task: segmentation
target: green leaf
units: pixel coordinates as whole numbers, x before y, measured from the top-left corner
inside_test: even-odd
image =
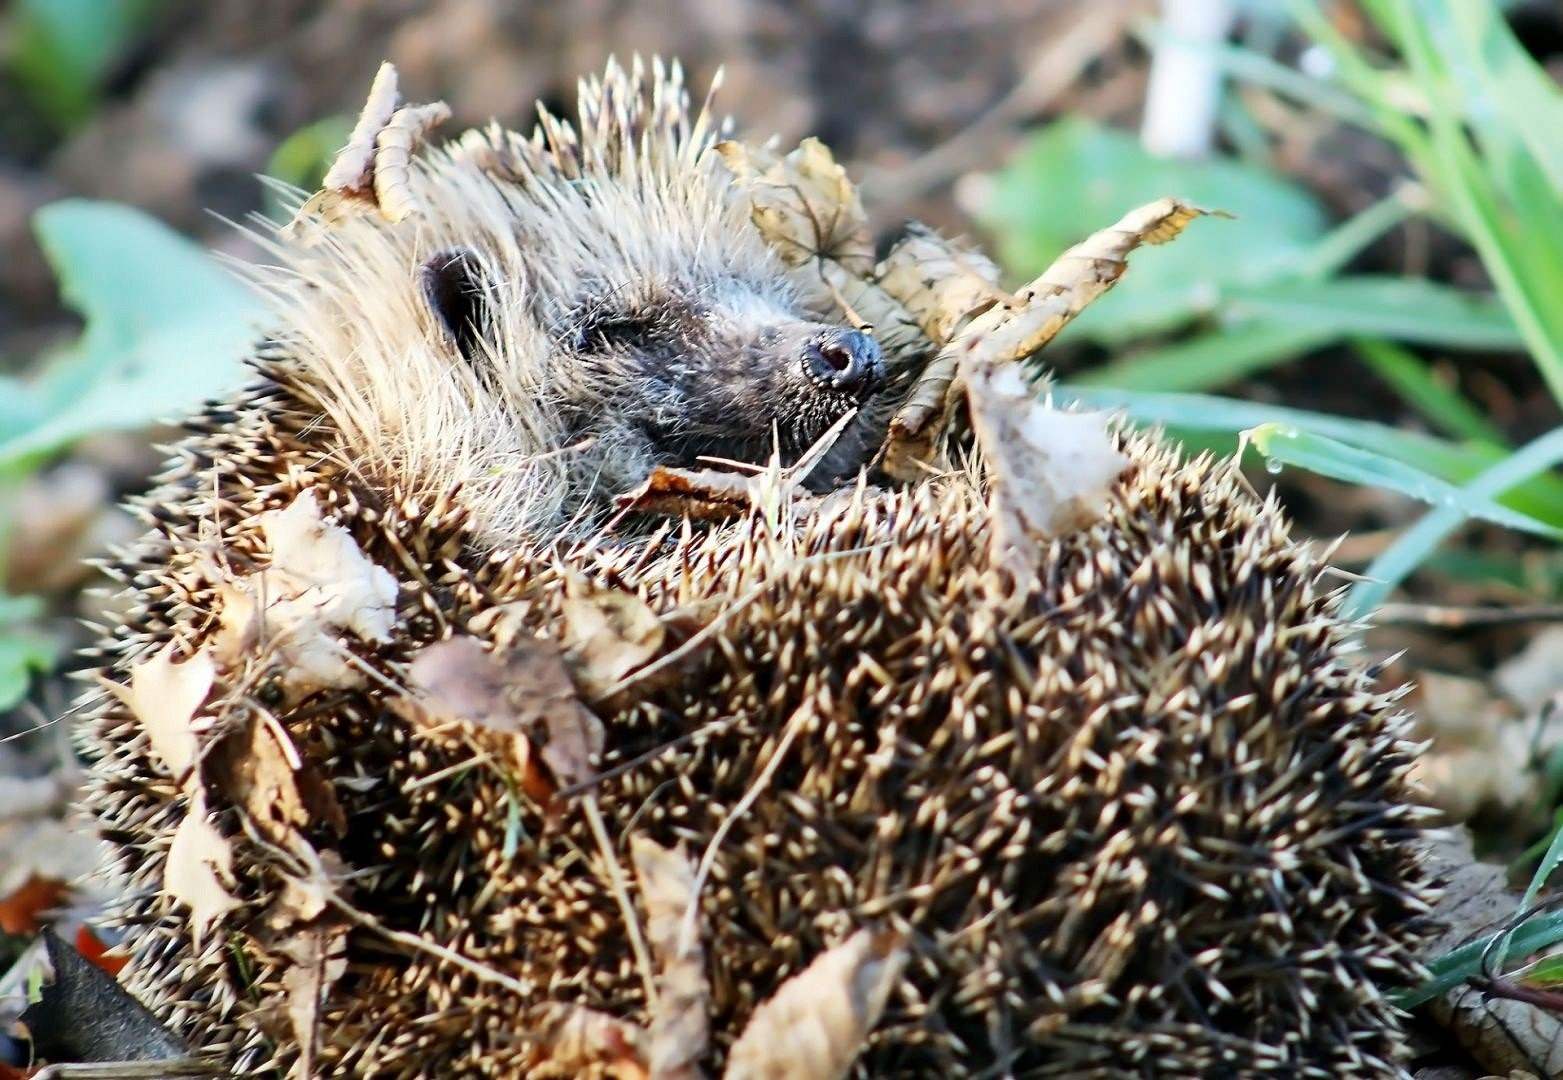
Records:
[[[33,673],[47,671],[55,661],[55,649],[52,641],[31,628],[29,623],[41,610],[42,604],[35,597],[16,597],[0,593],[0,713],[11,708],[24,697]]]
[[[1350,274],[1325,281],[1290,281],[1232,290],[1228,310],[1232,316],[1258,318],[1287,325],[1346,335],[1374,336],[1427,345],[1480,350],[1525,350],[1525,341],[1504,306],[1490,297],[1472,294],[1421,278]]]
[[[243,359],[253,350],[263,309],[259,298],[198,247],[140,211],[114,204],[72,200],[46,206],[35,218],[40,241],[59,278],[64,299],[86,317],[87,325],[80,342],[49,364],[30,387],[41,418],[36,423],[0,443],[0,472],[41,459],[84,435],[111,429],[135,429],[188,412],[204,401],[230,391],[244,379]]]
[[[1520,984],[1536,988],[1550,988],[1563,985],[1563,954],[1543,957],[1513,973],[1509,978]]]
[[[1458,515],[1483,519],[1512,528],[1556,539],[1563,538],[1563,530],[1500,505],[1481,489],[1457,486],[1406,462],[1288,425],[1271,422],[1249,429],[1249,440],[1273,469],[1288,464],[1345,482],[1394,491]]]
[[[1074,385],[1120,387],[1143,391],[1195,391],[1217,388],[1251,374],[1301,356],[1331,343],[1339,336],[1332,328],[1324,329],[1256,320],[1207,331],[1171,344],[1140,350],[1122,359],[1080,372],[1073,380]]]
[[[86,119],[95,103],[98,86],[109,68],[156,9],[160,0],[14,0],[10,14],[12,20],[7,65],[31,100],[56,127],[69,128]]]
[[[1040,272],[1067,246],[1083,238],[1094,224],[1113,220],[1133,207],[1170,194],[1238,216],[1209,229],[1189,230],[1176,243],[1137,251],[1132,274],[1077,319],[1070,330],[1103,344],[1118,344],[1181,326],[1198,315],[1213,311],[1229,285],[1265,282],[1306,255],[1325,231],[1326,216],[1310,194],[1271,172],[1230,160],[1183,162],[1151,157],[1131,134],[1074,118],[1058,121],[1030,137],[1010,163],[995,176],[976,216],[993,235],[1002,261],[1012,272],[1028,277]]]

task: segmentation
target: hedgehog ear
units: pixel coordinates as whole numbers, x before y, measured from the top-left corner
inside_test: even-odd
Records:
[[[488,274],[476,252],[466,247],[444,249],[429,258],[422,265],[420,276],[424,299],[448,336],[465,358],[471,361],[481,339],[488,333],[491,322],[486,301]]]

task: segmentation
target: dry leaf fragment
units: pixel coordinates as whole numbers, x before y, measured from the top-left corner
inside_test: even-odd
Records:
[[[195,713],[208,697],[215,675],[215,667],[209,653],[204,648],[184,662],[175,662],[176,643],[171,641],[161,650],[146,660],[132,666],[128,685],[106,681],[105,685],[131,711],[147,734],[154,756],[175,779],[182,780],[189,775],[197,760],[200,745],[192,724]]]
[[[175,831],[165,863],[163,884],[165,892],[191,909],[191,932],[198,952],[207,928],[240,905],[240,901],[228,891],[233,879],[233,854],[228,841],[208,819],[205,792],[199,785],[192,785],[187,813]]]
[[[538,1076],[579,1077],[596,1075],[621,1080],[649,1080],[649,1073],[644,1063],[645,1033],[636,1025],[599,1011],[580,1006],[562,1004],[546,1006],[532,1011],[530,1025],[538,1041],[538,1055],[535,1061]]]
[[[992,561],[1020,576],[1033,574],[1043,541],[1081,527],[1100,516],[1107,503],[1112,484],[1130,463],[1112,441],[1105,413],[1070,413],[1038,400],[1035,391],[1017,364],[994,365],[975,362],[962,368],[973,430],[984,457],[989,485]]]
[[[864,929],[817,957],[804,971],[787,980],[768,1001],[757,1008],[730,1053],[724,1080],[835,1080],[846,1075],[879,1019],[905,964],[906,951],[900,934]]]
[[[271,553],[269,564],[258,572],[239,578],[227,578],[216,569],[220,627],[212,642],[220,660],[231,667],[239,666],[258,649],[266,649],[283,666],[283,687],[295,696],[322,688],[354,686],[361,681],[362,675],[346,660],[338,638],[344,630],[371,644],[389,641],[395,620],[396,578],[369,559],[346,529],[324,521],[314,493],[306,490],[284,509],[265,512],[257,518]]]
[[[966,318],[997,303],[1011,308],[1016,299],[997,285],[999,271],[995,264],[980,252],[965,250],[926,227],[914,224],[874,270],[877,284],[906,307],[930,341],[942,345],[953,337]]]
[[[601,722],[579,701],[559,644],[543,638],[518,636],[502,654],[488,651],[475,637],[457,636],[419,650],[409,668],[409,687],[414,693],[413,705],[427,721],[463,723],[498,732],[518,735],[540,748],[539,754],[560,786],[574,786],[595,776],[594,761],[603,749],[604,731]]]
[[[295,776],[298,756],[283,730],[254,716],[244,728],[225,737],[210,756],[206,772],[211,789],[217,791],[247,814],[261,832],[273,843],[287,851],[304,842],[297,830],[309,824],[310,819]]]
[[[884,463],[885,472],[902,480],[915,479],[921,471],[917,463],[936,459],[935,448],[958,395],[957,370],[970,359],[996,364],[1018,361],[1045,347],[1076,315],[1115,284],[1126,268],[1127,255],[1142,244],[1161,244],[1177,236],[1192,219],[1212,212],[1166,197],[1130,212],[1109,228],[1098,231],[1057,258],[1044,273],[1016,294],[1013,305],[994,304],[965,324],[922,373],[916,386],[891,422]]]
[[[416,106],[401,106],[396,69],[387,61],[379,68],[365,105],[344,148],[338,154],[323,181],[322,189],[305,202],[287,228],[294,235],[304,234],[304,223],[316,218],[327,226],[335,225],[357,211],[375,210],[384,220],[395,223],[419,212],[421,208],[411,189],[410,169],[413,152],[431,131],[450,117],[450,109],[442,102]]]
[[[565,599],[562,612],[563,624],[562,639],[580,691],[588,700],[597,701],[618,681],[656,656],[662,648],[666,635],[662,622],[646,602],[634,594],[616,589],[591,589]]]
[[[820,140],[810,137],[781,159],[767,150],[732,141],[720,142],[715,148],[741,188],[749,195],[753,223],[786,264],[797,266],[821,257],[831,259],[859,277],[866,277],[874,265],[873,244],[860,198],[844,169]]]
[[[659,968],[657,980],[658,998],[652,1010],[648,1060],[653,1080],[693,1080],[701,1075],[697,1064],[709,1046],[709,987],[706,979],[704,951],[696,935],[688,942],[682,941],[682,923],[694,896],[696,869],[682,849],[668,849],[638,834],[630,839],[631,856],[647,917],[647,938]]]
[[[282,974],[282,983],[287,995],[287,1016],[300,1051],[292,1075],[299,1080],[307,1080],[314,1075],[313,1063],[318,1044],[320,1013],[328,989],[346,972],[346,934],[343,927],[321,923],[305,928],[273,949],[290,962]]]

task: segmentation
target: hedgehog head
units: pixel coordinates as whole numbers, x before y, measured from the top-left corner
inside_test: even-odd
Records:
[[[305,390],[340,435],[342,456],[363,471],[369,488],[460,492],[479,531],[495,542],[554,531],[570,520],[588,522],[658,465],[690,466],[701,456],[790,463],[847,415],[887,398],[887,359],[871,335],[808,303],[751,220],[749,208],[712,150],[721,128],[689,110],[678,72],[655,71],[649,92],[637,68],[582,87],[580,131],[546,113],[530,139],[495,127],[414,161],[408,181],[421,212],[403,222],[358,217],[311,244],[276,242],[280,265],[261,272],[279,300],[276,376]],[[831,473],[854,472],[871,440],[853,437],[832,455]]]

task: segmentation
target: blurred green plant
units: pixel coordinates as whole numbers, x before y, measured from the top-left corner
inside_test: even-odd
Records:
[[[242,360],[253,348],[261,307],[259,298],[197,246],[138,210],[113,204],[72,200],[46,206],[34,220],[40,244],[57,275],[64,300],[86,318],[86,328],[77,342],[40,362],[30,377],[0,379],[0,552],[5,542],[7,496],[51,458],[83,436],[106,431],[136,429],[174,418],[231,389],[243,376]],[[25,691],[28,671],[47,666],[52,655],[33,621],[38,606],[29,598],[0,595],[0,710],[14,704]]]
[[[265,172],[267,176],[306,193],[317,190],[336,155],[347,143],[353,126],[353,117],[341,114],[327,117],[300,128],[281,142],[269,159]],[[291,216],[291,210],[284,207],[274,189],[268,189],[267,212],[275,220],[285,220]]]
[[[102,81],[139,32],[144,29],[164,0],[12,0],[8,14],[9,47],[4,64],[34,107],[58,131],[70,130],[89,117],[95,106]]]
[[[1376,56],[1343,38],[1312,0],[1293,0],[1294,22],[1333,63],[1333,79],[1314,78],[1259,53],[1229,45],[1212,51],[1228,72],[1385,139],[1400,151],[1415,179],[1332,230],[1312,196],[1262,166],[1233,160],[1190,163],[1154,159],[1130,135],[1069,118],[1038,133],[993,182],[979,214],[1018,277],[1037,270],[1096,221],[1109,220],[1129,207],[1169,192],[1235,213],[1238,219],[1192,231],[1177,244],[1137,253],[1134,272],[1064,335],[1114,351],[1114,360],[1072,373],[1062,389],[1082,400],[1122,410],[1139,423],[1161,424],[1192,445],[1220,445],[1242,431],[1275,469],[1287,464],[1421,498],[1435,508],[1379,557],[1347,600],[1350,615],[1365,616],[1466,520],[1477,516],[1552,537],[1563,524],[1563,479],[1551,470],[1563,459],[1563,432],[1553,432],[1516,451],[1489,417],[1409,346],[1448,352],[1526,351],[1556,398],[1563,403],[1563,190],[1563,93],[1515,39],[1498,6],[1450,0],[1364,0],[1362,6],[1393,56]],[[1399,431],[1371,422],[1210,396],[1206,393],[1332,345],[1343,345],[1439,435]],[[1492,293],[1472,293],[1424,278],[1361,274],[1346,269],[1366,247],[1412,215],[1424,215],[1472,245],[1494,285]]]

